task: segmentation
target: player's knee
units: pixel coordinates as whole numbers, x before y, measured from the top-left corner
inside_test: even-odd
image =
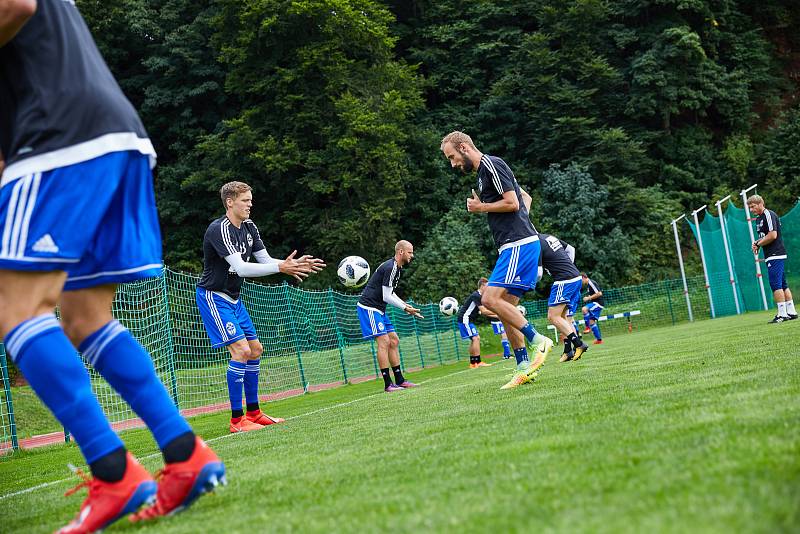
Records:
[[[96,330],[93,323],[90,323],[85,316],[79,315],[66,314],[61,316],[61,325],[65,333],[73,346],[78,347],[80,343]]]
[[[390,346],[393,350],[399,347],[400,341],[398,336],[394,335],[395,336],[390,336],[389,339]]]
[[[242,344],[236,343],[228,347],[230,348],[231,357],[234,361],[245,362],[251,358],[252,351],[249,344]]]
[[[588,309],[585,305],[583,308],[582,306],[582,312],[585,316],[588,312]]]
[[[263,353],[263,345],[257,340],[253,342],[250,342],[250,347],[251,353],[249,359],[259,359]]]

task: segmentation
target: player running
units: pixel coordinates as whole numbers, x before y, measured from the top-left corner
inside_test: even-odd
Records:
[[[0,150],[6,159],[0,183],[0,332],[10,356],[37,395],[75,439],[92,473],[74,489],[89,488],[76,518],[58,532],[79,533],[99,531],[148,502],[154,505],[134,517],[140,519],[176,513],[192,504],[197,498],[225,481],[225,466],[184,420],[156,374],[150,355],[111,313],[117,284],[162,275],[162,249],[151,171],[156,154],[141,121],[107,67],[73,1],[55,0],[14,0],[2,2],[0,13]],[[92,390],[90,378],[75,348],[149,427],[165,461],[158,484],[127,450],[110,425]],[[58,304],[61,321],[52,312]]]
[[[394,392],[418,386],[404,378],[400,367],[399,344],[400,340],[386,311],[386,305],[390,304],[402,310],[407,314],[421,317],[420,310],[406,303],[394,293],[400,279],[402,269],[412,261],[414,256],[413,245],[404,239],[396,243],[394,257],[383,262],[371,275],[357,303],[357,312],[364,340],[374,338],[377,346],[377,359],[385,387],[385,392]],[[393,384],[390,373],[390,366],[395,379]]]
[[[582,287],[587,288],[587,295],[583,298],[583,302],[588,304],[582,307],[582,311],[584,318],[585,328],[584,333],[592,332],[595,338],[594,344],[603,344],[601,332],[598,324],[604,305],[603,293],[599,285],[594,280],[590,279],[586,273],[582,271],[581,275],[582,281]]]
[[[500,389],[510,389],[535,380],[554,343],[546,336],[539,334],[516,307],[522,294],[535,286],[538,278],[538,266],[540,250],[539,238],[529,218],[523,194],[510,168],[501,158],[481,153],[467,134],[455,130],[443,138],[440,148],[453,168],[457,168],[464,173],[473,172],[477,173],[477,193],[473,189],[472,197],[467,199],[467,210],[472,213],[488,213],[487,219],[500,255],[482,297],[483,304],[497,315],[505,325],[517,362],[517,373]],[[529,360],[525,340],[537,349],[533,361]]]
[[[478,289],[468,296],[458,311],[457,317],[461,339],[470,339],[469,355],[470,353],[470,368],[488,367],[490,364],[482,362],[480,352],[480,337],[477,329],[473,322],[480,312],[483,307],[481,303],[482,294],[488,281],[485,277],[479,280]]]
[[[214,348],[225,346],[231,355],[226,375],[231,411],[229,431],[233,433],[256,430],[285,420],[267,415],[260,410],[258,392],[260,361],[263,348],[249,314],[240,299],[240,292],[244,277],[258,277],[281,273],[290,275],[301,281],[310,274],[320,271],[325,265],[322,260],[306,255],[295,259],[296,250],[283,261],[275,260],[269,255],[250,216],[253,201],[252,188],[245,183],[233,181],[222,186],[220,196],[226,211],[225,215],[213,221],[206,230],[203,242],[204,272],[196,287],[196,301],[207,333]],[[242,411],[242,388],[244,392],[247,412]],[[251,257],[258,263],[250,263]]]
[[[571,320],[567,319],[569,309],[576,307],[580,297],[582,284],[581,274],[573,262],[574,252],[571,258],[567,248],[575,249],[556,237],[546,234],[539,234],[541,249],[541,260],[542,266],[554,279],[548,302],[548,319],[565,338],[565,351],[560,361],[579,360],[589,347],[579,338]]]

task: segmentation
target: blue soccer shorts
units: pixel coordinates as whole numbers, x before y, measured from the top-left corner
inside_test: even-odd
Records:
[[[213,292],[197,286],[196,291],[196,301],[206,331],[214,348],[226,346],[242,339],[253,340],[259,339],[250,316],[240,299],[234,303]]]
[[[520,297],[526,292],[534,288],[538,279],[540,247],[538,236],[532,236],[522,240],[504,245],[499,250],[499,257],[487,285],[506,288],[510,294]]]
[[[598,320],[602,314],[603,306],[595,302],[591,302],[586,305],[588,312],[584,315],[584,319],[587,320],[591,319],[594,320]]]
[[[0,269],[19,271],[67,271],[67,279],[64,290],[72,290],[112,283],[122,283],[160,275],[162,271],[161,237],[154,195],[149,156],[133,151],[112,152],[84,162],[20,177],[0,187],[0,235],[2,239],[0,250]]]
[[[581,277],[579,276],[569,280],[555,281],[552,285],[548,301],[548,306],[553,307],[563,304],[567,304],[567,310],[572,309],[573,303],[577,304],[579,298],[581,293],[582,285]]]
[[[459,329],[462,339],[470,339],[479,335],[476,327],[473,323],[469,322],[460,322],[459,325]]]
[[[772,291],[783,290],[788,288],[784,267],[785,261],[784,259],[774,259],[766,262],[770,286]]]
[[[375,308],[364,306],[359,303],[357,306],[357,312],[361,328],[363,338],[367,339],[382,336],[395,331],[394,327],[388,315]]]
[[[500,335],[506,332],[503,323],[498,321],[492,321],[491,324],[495,335]]]

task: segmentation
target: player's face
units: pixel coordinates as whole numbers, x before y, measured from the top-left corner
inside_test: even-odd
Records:
[[[411,248],[407,248],[401,251],[401,265],[403,266],[409,264],[413,260],[414,256],[413,246],[409,247]]]
[[[765,208],[764,204],[758,203],[749,203],[748,206],[751,212],[755,214],[756,215],[761,215],[765,209]]]
[[[473,170],[472,162],[467,158],[465,152],[460,149],[460,147],[456,147],[453,143],[447,143],[443,149],[444,154],[450,162],[452,168],[458,168],[461,172],[465,174]]]
[[[229,208],[232,212],[233,216],[241,220],[249,219],[252,206],[252,191],[247,191],[240,194],[229,202]]]

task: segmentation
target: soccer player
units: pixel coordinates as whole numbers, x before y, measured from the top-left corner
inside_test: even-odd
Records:
[[[154,504],[133,517],[139,519],[170,514],[181,510],[225,479],[225,466],[183,419],[155,372],[151,357],[130,332],[111,315],[117,284],[162,275],[161,240],[151,174],[156,154],[140,119],[111,74],[72,0],[7,0],[0,3],[0,146],[6,160],[0,183],[0,332],[9,354],[39,398],[74,437],[92,473],[77,488],[89,488],[77,517],[59,532],[94,532],[154,500]],[[92,391],[90,380],[76,348],[148,426],[166,462],[158,484],[127,450],[110,425]],[[52,311],[59,305],[61,322]]]
[[[580,297],[582,285],[582,279],[581,274],[573,262],[574,254],[574,248],[554,236],[546,234],[539,234],[541,249],[541,260],[542,266],[554,279],[548,302],[548,321],[556,327],[565,340],[565,351],[560,361],[579,360],[589,347],[578,336],[572,321],[567,318],[569,309],[576,307]],[[572,248],[573,254],[568,253],[568,248]]]
[[[508,165],[501,158],[481,153],[475,146],[469,135],[455,130],[443,138],[440,147],[453,168],[457,168],[464,173],[473,172],[477,174],[478,193],[473,189],[471,198],[467,199],[467,210],[472,213],[488,213],[487,219],[500,255],[482,297],[483,304],[497,315],[504,324],[517,360],[517,371],[514,376],[502,389],[510,389],[535,380],[554,343],[546,336],[539,334],[516,307],[522,294],[535,286],[538,278],[538,266],[540,247],[538,235],[530,221],[524,195]],[[535,358],[530,362],[525,344],[526,339],[536,350]]]
[[[470,353],[470,368],[487,367],[491,365],[481,361],[480,353],[480,337],[477,329],[473,322],[475,318],[479,314],[482,307],[481,300],[482,294],[488,280],[482,277],[479,281],[478,289],[469,295],[460,308],[457,316],[461,338],[470,340],[469,355]]]
[[[285,420],[267,415],[260,410],[258,392],[260,361],[263,349],[251,319],[239,297],[244,277],[258,277],[281,273],[290,275],[301,281],[309,275],[322,269],[325,265],[322,260],[305,255],[297,259],[295,250],[283,261],[274,260],[268,253],[250,216],[253,201],[252,188],[243,182],[233,181],[221,186],[220,195],[226,214],[213,221],[206,230],[203,242],[204,272],[196,287],[196,301],[207,333],[214,348],[225,346],[231,355],[226,375],[231,410],[230,433],[256,430]],[[247,413],[242,410],[242,391],[244,387]],[[252,257],[257,263],[249,262]]]
[[[420,310],[406,303],[394,293],[399,281],[403,267],[413,261],[414,253],[413,245],[404,239],[396,243],[394,256],[381,264],[373,273],[366,284],[357,304],[357,312],[364,340],[374,338],[377,346],[377,357],[386,392],[394,392],[417,386],[405,379],[401,370],[399,352],[399,339],[386,311],[386,305],[390,304],[411,315],[420,315]],[[390,367],[395,379],[393,384]]]
[[[601,332],[598,323],[604,305],[603,293],[600,287],[594,280],[590,279],[585,272],[581,272],[582,283],[582,287],[587,289],[587,295],[583,298],[583,302],[588,304],[582,307],[582,311],[586,328],[584,332],[592,332],[595,338],[594,344],[603,344]]]
[[[750,211],[756,215],[756,227],[759,237],[752,245],[753,254],[758,254],[758,249],[763,248],[765,261],[767,266],[769,281],[777,307],[777,314],[769,323],[779,323],[789,320],[797,319],[797,314],[787,282],[784,270],[784,265],[787,258],[787,253],[783,243],[780,219],[775,212],[766,208],[763,198],[758,195],[751,195],[747,201]]]

